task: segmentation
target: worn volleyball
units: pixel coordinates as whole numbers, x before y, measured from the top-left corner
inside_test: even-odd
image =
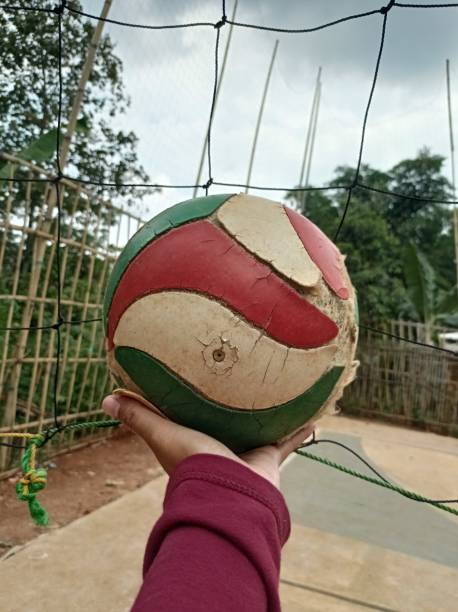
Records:
[[[113,267],[104,299],[104,318],[108,364],[116,385],[139,394],[171,420],[215,437],[237,452],[280,440],[334,408],[346,385],[353,379],[357,364],[354,360],[358,332],[356,296],[341,253],[319,228],[304,216],[280,203],[244,194],[230,195],[225,194],[192,199],[173,206],[150,220],[130,239]]]

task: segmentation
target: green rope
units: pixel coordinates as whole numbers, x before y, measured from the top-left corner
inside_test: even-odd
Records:
[[[450,513],[458,516],[458,510],[439,502],[436,502],[418,494],[388,482],[369,476],[363,474],[327,459],[299,449],[298,448],[295,452],[300,455],[308,458],[338,470],[349,475],[396,492],[415,501],[427,503],[428,504]]]
[[[90,422],[72,423],[60,428],[58,427],[52,427],[47,429],[44,433],[45,438],[45,442],[46,442],[57,434],[62,432],[65,433],[72,430],[79,430],[86,429],[90,427],[101,428],[107,428],[121,425],[121,421],[109,419],[110,420],[103,420]]]
[[[30,515],[34,522],[40,526],[47,526],[49,519],[47,512],[36,498],[37,493],[45,488],[47,481],[47,470],[44,468],[39,468],[35,466],[35,457],[37,450],[49,441],[55,435],[61,433],[65,433],[72,430],[82,430],[90,427],[101,428],[106,428],[120,425],[120,421],[114,420],[104,420],[100,421],[77,423],[72,423],[61,428],[57,427],[52,427],[28,439],[26,448],[21,458],[22,477],[16,485],[16,494],[19,500],[27,502]]]
[[[29,511],[32,518],[37,525],[44,526],[48,524],[48,517],[47,513],[36,498],[37,493],[46,487],[47,475],[47,470],[43,468],[36,468],[32,459],[33,455],[38,447],[43,445],[45,438],[43,434],[38,434],[28,440],[26,449],[21,458],[21,464],[23,475],[16,485],[16,494],[19,500],[28,502]]]
[[[57,434],[90,428],[106,428],[121,425],[119,420],[110,420],[76,423],[69,424],[63,427],[52,427],[34,436],[28,440],[26,449],[21,458],[21,464],[23,476],[16,486],[17,497],[22,501],[27,501],[31,517],[37,525],[44,526],[48,524],[48,514],[36,498],[37,493],[46,487],[47,470],[43,468],[38,468],[33,465],[33,459],[37,450]],[[383,480],[368,476],[327,459],[308,452],[298,448],[295,452],[300,455],[338,470],[349,475],[396,492],[414,501],[423,502],[458,516],[458,510],[439,502],[430,499]]]

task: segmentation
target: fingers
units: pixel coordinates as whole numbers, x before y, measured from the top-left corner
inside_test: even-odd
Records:
[[[311,423],[294,433],[288,438],[283,440],[276,444],[279,455],[279,466],[285,460],[290,453],[294,451],[308,438],[312,435],[315,429],[315,423]]]
[[[102,409],[114,418],[121,420],[127,427],[142,437],[154,453],[166,472],[170,474],[181,461],[194,454],[201,453],[215,454],[235,459],[238,459],[229,449],[215,439],[201,432],[180,425],[154,412],[142,403],[129,396],[117,394],[106,397],[102,404]]]
[[[176,464],[191,454],[199,453],[209,453],[221,455],[236,459],[235,455],[226,447],[216,440],[204,434],[179,425],[160,415],[133,398],[117,394],[106,397],[102,404],[102,409],[113,418],[121,420],[127,427],[142,437],[155,454],[166,471],[170,473]],[[259,460],[260,453],[267,454],[277,466],[281,465],[288,455],[299,447],[315,430],[315,424],[309,424],[275,445],[269,445],[244,454],[239,457],[248,462],[254,457]]]

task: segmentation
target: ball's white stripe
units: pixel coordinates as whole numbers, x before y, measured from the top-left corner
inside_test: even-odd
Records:
[[[269,263],[272,267],[285,276],[305,287],[312,287],[318,284],[321,277],[321,272],[311,258],[304,247],[281,204],[262,198],[243,194],[231,197],[217,212],[217,219],[232,236],[248,250],[264,261]]]
[[[217,301],[191,292],[167,291],[146,296],[133,303],[123,314],[118,324],[114,337],[114,345],[134,347],[156,358],[209,399],[232,407],[246,409],[260,409],[282,404],[296,397],[314,384],[330,366],[336,351],[336,345],[330,345],[316,349],[304,350],[286,347],[254,328]]]

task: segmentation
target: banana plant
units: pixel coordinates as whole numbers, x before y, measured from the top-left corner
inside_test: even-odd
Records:
[[[427,343],[431,342],[434,325],[441,322],[447,324],[447,321],[456,321],[458,314],[458,289],[456,285],[447,291],[440,289],[437,282],[437,277],[432,267],[426,257],[415,244],[411,243],[406,248],[404,264],[404,274],[407,291],[410,301],[419,321],[425,325]]]

